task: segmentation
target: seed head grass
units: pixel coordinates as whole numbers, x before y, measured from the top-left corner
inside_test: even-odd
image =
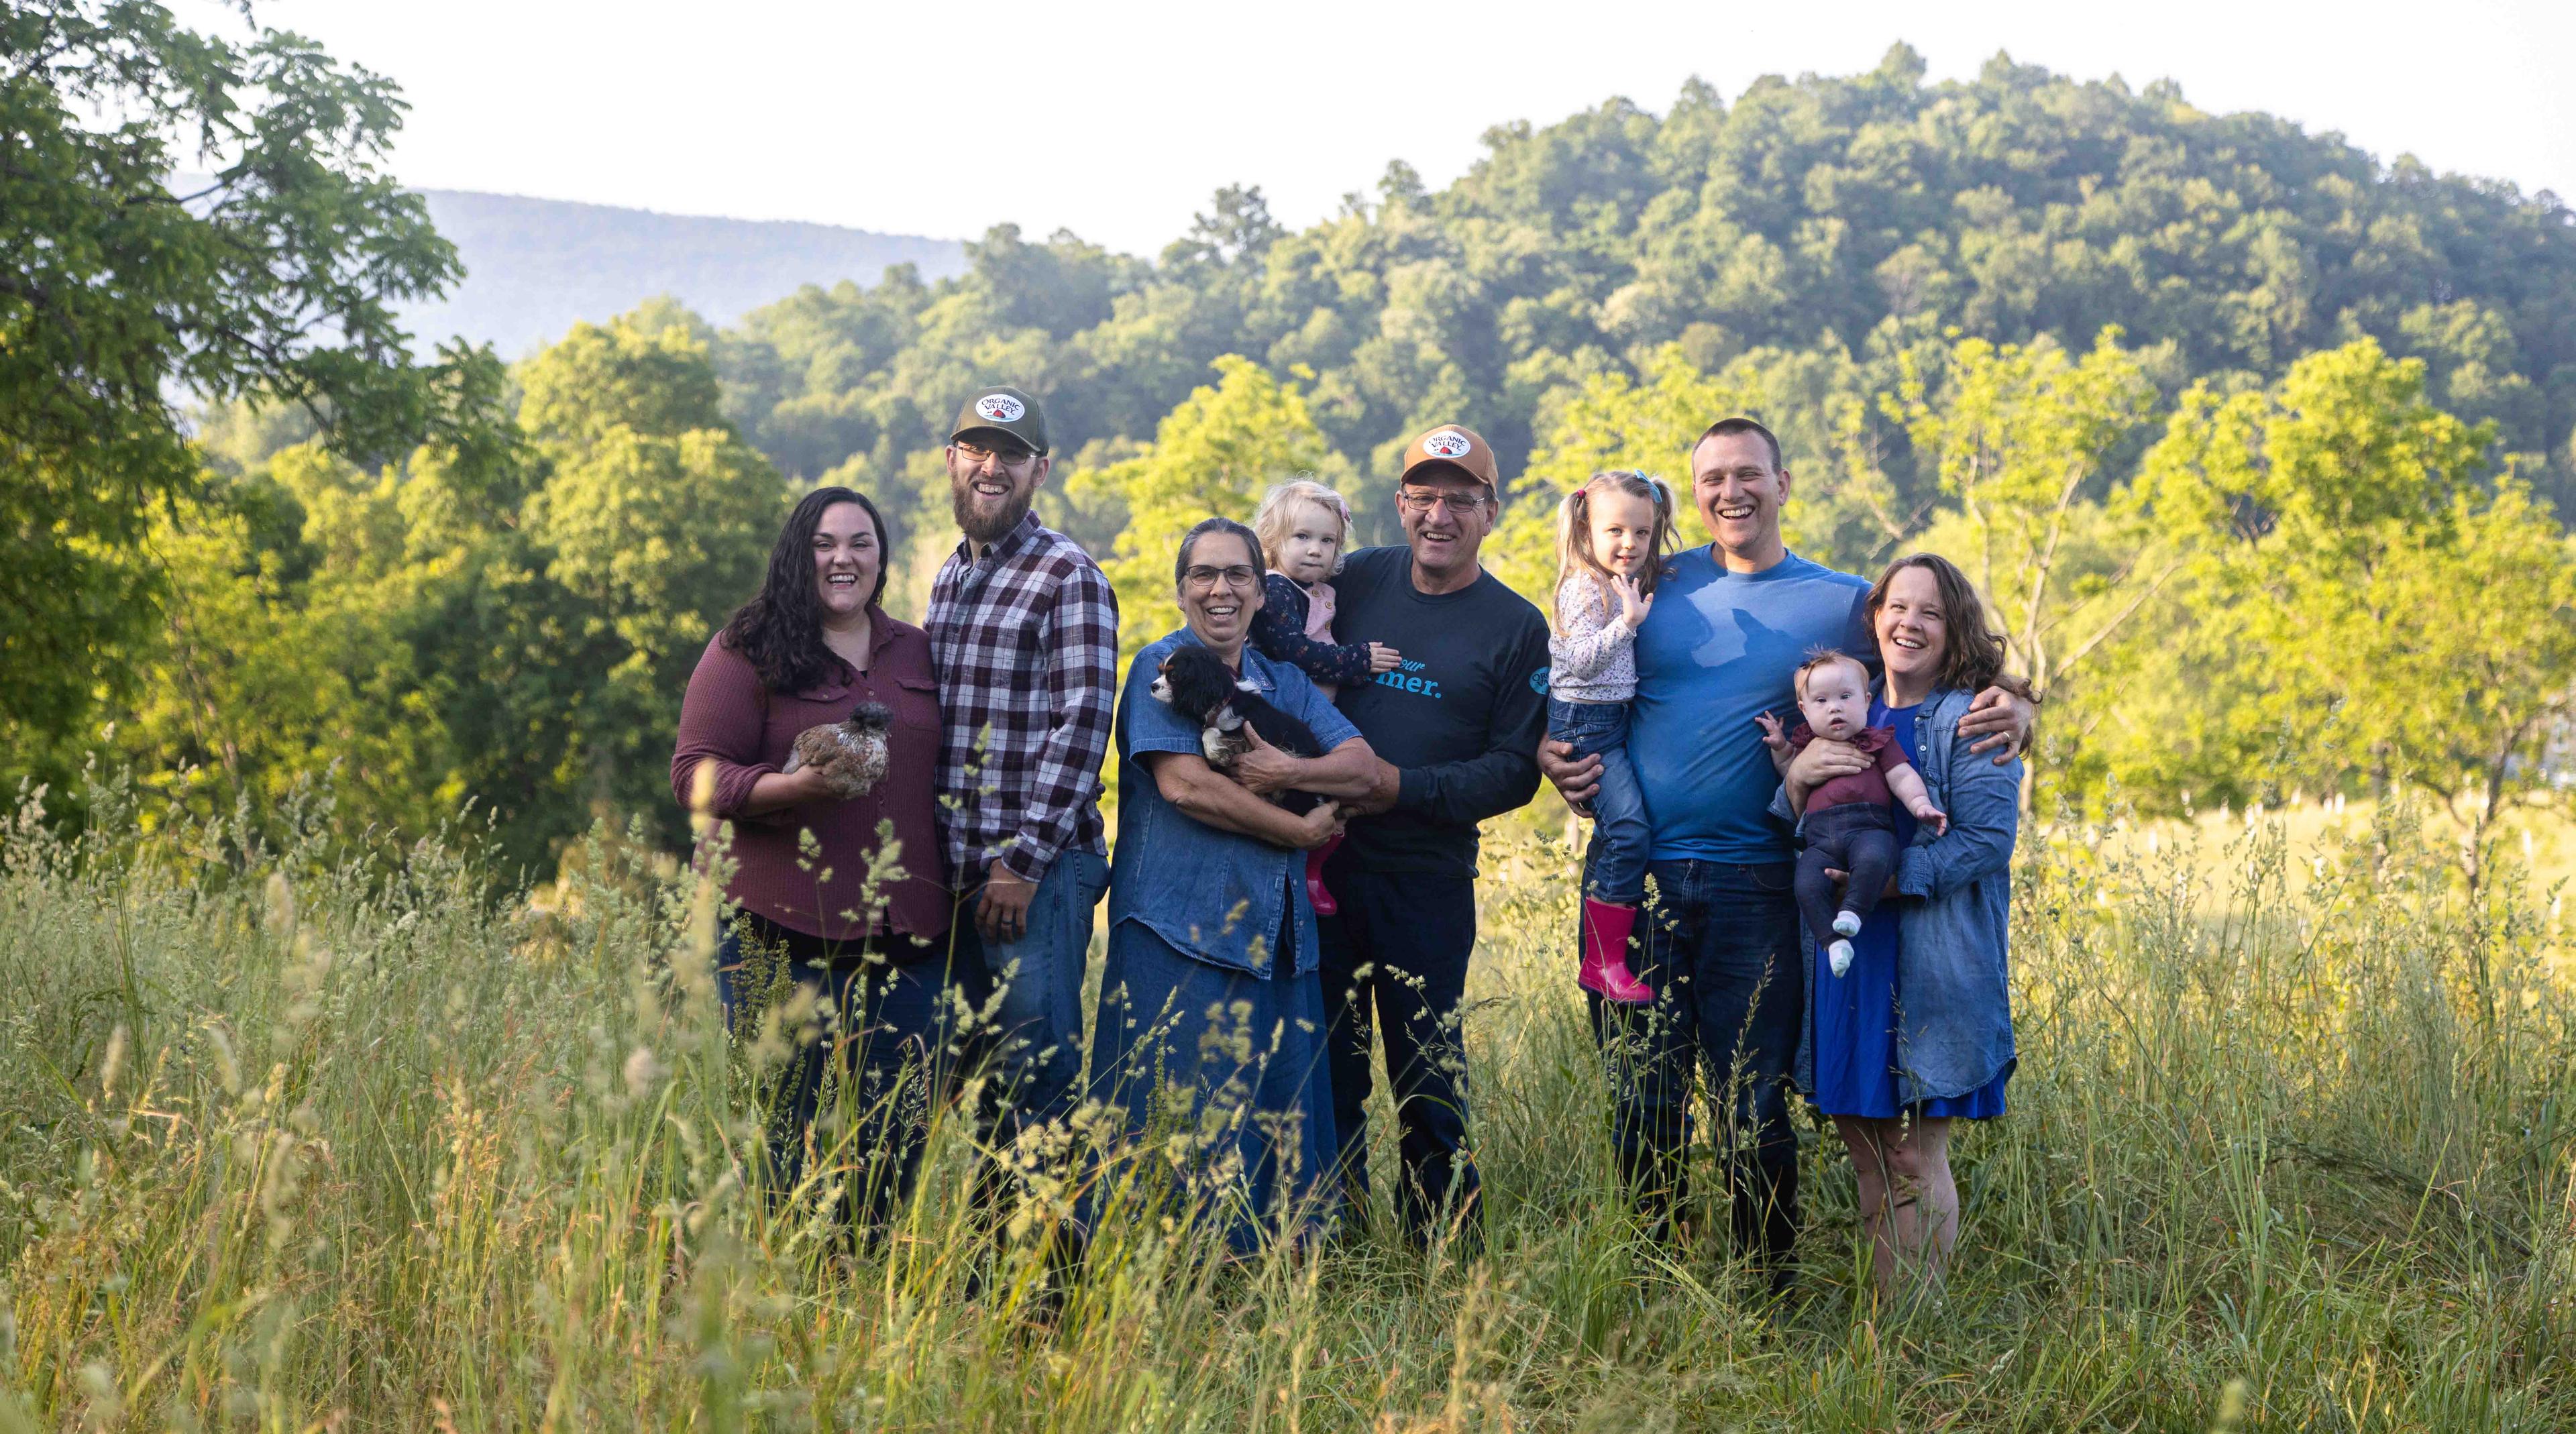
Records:
[[[402,846],[334,832],[325,797],[197,825],[102,782],[69,835],[27,803],[0,835],[0,1429],[906,1430],[2563,1429],[2576,1426],[2576,1038],[2555,896],[2499,851],[2472,896],[2456,849],[2400,803],[2301,835],[2264,819],[2146,844],[2071,820],[2025,838],[2015,880],[2014,987],[2020,1058],[2007,1119],[1961,1132],[1953,1148],[1965,1217],[1955,1271],[1936,1296],[1879,1306],[1840,1145],[1801,1115],[1807,1217],[1800,1296],[1774,1307],[1704,1212],[1670,1244],[1642,1237],[1611,1174],[1601,1070],[1574,987],[1572,852],[1528,822],[1489,842],[1466,1030],[1489,1238],[1477,1253],[1372,1235],[1228,1257],[1202,1130],[1182,1108],[1124,1147],[1095,1110],[1056,1148],[1018,1151],[1024,1197],[998,1231],[978,1213],[976,1132],[944,1090],[898,1092],[932,1128],[920,1182],[873,1240],[853,1240],[843,1211],[871,1169],[850,1091],[835,1081],[793,1185],[773,1176],[765,1102],[804,1040],[839,1021],[782,979],[729,1034],[713,993],[720,862],[684,866],[629,832],[599,831],[533,894],[490,872],[462,835]],[[1083,1199],[1098,1210],[1090,1256],[1070,1275],[1049,1250]],[[1391,1120],[1378,1096],[1374,1163],[1393,1169]]]

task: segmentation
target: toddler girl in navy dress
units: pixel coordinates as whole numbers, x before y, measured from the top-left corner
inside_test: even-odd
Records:
[[[1340,571],[1347,550],[1351,516],[1347,501],[1333,489],[1302,478],[1274,486],[1264,496],[1252,525],[1262,545],[1266,572],[1262,604],[1249,629],[1252,645],[1265,657],[1294,666],[1306,674],[1330,701],[1343,683],[1365,681],[1400,664],[1400,653],[1385,644],[1370,642],[1338,644],[1331,640],[1337,602],[1329,578]],[[1308,854],[1307,871],[1308,894],[1317,915],[1337,915],[1338,906],[1321,878],[1324,862],[1342,842],[1336,837]]]

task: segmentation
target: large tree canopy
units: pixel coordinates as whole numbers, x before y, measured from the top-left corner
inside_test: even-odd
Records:
[[[1497,127],[1479,164],[1438,192],[1400,164],[1331,220],[1292,232],[1237,186],[1152,262],[1001,226],[973,245],[965,277],[805,289],[721,332],[668,300],[572,333],[507,376],[483,353],[412,369],[382,303],[453,274],[453,259],[375,169],[399,108],[388,87],[276,34],[233,50],[183,33],[156,6],[59,3],[11,10],[0,311],[0,545],[0,719],[67,726],[108,666],[137,671],[108,748],[152,787],[200,808],[280,795],[334,764],[343,821],[417,833],[480,798],[510,863],[540,870],[596,815],[678,838],[664,771],[680,692],[709,631],[750,591],[793,486],[830,478],[870,490],[895,526],[893,607],[916,615],[930,571],[956,545],[938,447],[965,392],[1004,379],[1046,395],[1059,448],[1043,511],[1102,557],[1127,600],[1130,648],[1169,625],[1168,545],[1209,510],[1247,517],[1265,484],[1305,471],[1353,491],[1366,540],[1391,538],[1394,448],[1435,419],[1474,423],[1502,450],[1510,493],[1488,561],[1527,593],[1544,595],[1558,494],[1605,465],[1679,473],[1686,444],[1720,411],[1755,412],[1781,430],[1796,477],[1788,527],[1800,551],[1861,571],[1908,547],[1948,552],[1984,584],[2022,671],[2049,694],[2035,796],[2163,807],[2415,782],[2451,799],[2483,841],[2494,810],[2543,798],[2576,685],[2576,558],[2548,502],[2576,495],[2576,224],[2554,198],[2393,164],[2265,116],[2200,113],[2170,87],[2076,82],[1998,59],[1974,80],[1933,86],[1901,46],[1869,75],[1760,81],[1730,106],[1696,84],[1660,116],[1619,100],[1554,125]],[[159,188],[180,144],[217,151],[214,188],[183,199]],[[178,389],[266,400],[215,405],[191,449],[165,403]]]
[[[1998,57],[1972,80],[1927,85],[1921,59],[1901,45],[1869,74],[1760,80],[1730,105],[1696,82],[1660,115],[1619,99],[1551,125],[1500,125],[1466,175],[1437,191],[1400,163],[1337,216],[1293,233],[1271,219],[1257,190],[1229,189],[1151,266],[1060,234],[1040,244],[1005,226],[971,247],[968,274],[930,287],[902,270],[872,288],[809,289],[755,314],[715,343],[731,414],[789,474],[892,486],[976,383],[1011,380],[1048,397],[1061,448],[1145,441],[1223,354],[1245,354],[1284,380],[1302,363],[1310,412],[1331,447],[1368,481],[1383,483],[1396,444],[1436,420],[1476,425],[1516,472],[1595,373],[1650,381],[1668,344],[1699,372],[1764,376],[1756,397],[1809,468],[1882,472],[1890,511],[1918,525],[1942,498],[1941,474],[1874,397],[1899,387],[1903,357],[1936,364],[1951,330],[2003,346],[2046,336],[2074,354],[2117,325],[2167,398],[2199,377],[2239,387],[2278,380],[2299,356],[2364,337],[2425,364],[2427,396],[2469,420],[2488,420],[2546,497],[2576,497],[2576,218],[2553,197],[2391,162],[2267,114],[2208,114],[2168,83],[2081,82]],[[1856,562],[1878,538],[1859,520],[1842,535]]]
[[[476,355],[457,353],[444,370],[414,367],[387,303],[432,292],[459,273],[453,249],[432,231],[418,197],[403,194],[379,168],[403,110],[389,81],[333,61],[306,40],[268,30],[239,45],[187,31],[162,6],[130,0],[16,0],[0,13],[0,673],[0,729],[42,738],[75,723],[102,679],[118,639],[150,623],[162,575],[132,552],[156,498],[188,490],[201,468],[172,403],[186,392],[217,400],[252,394],[306,404],[325,419],[333,447],[361,458],[397,452],[422,433]],[[213,180],[189,195],[165,187],[180,165],[212,168]]]

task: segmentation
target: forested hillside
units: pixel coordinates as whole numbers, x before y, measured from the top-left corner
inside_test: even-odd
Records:
[[[1435,192],[1399,161],[1332,220],[1291,232],[1270,218],[1256,189],[1229,190],[1152,264],[1061,236],[1039,244],[1006,227],[969,246],[971,270],[954,283],[804,291],[756,313],[714,345],[731,415],[790,476],[892,486],[972,385],[1000,374],[1048,395],[1064,451],[1143,439],[1222,354],[1246,354],[1283,378],[1295,373],[1342,473],[1377,481],[1408,432],[1450,418],[1481,428],[1516,472],[1586,375],[1637,371],[1669,343],[1696,369],[1740,378],[1811,471],[1883,470],[1900,527],[1919,521],[1935,495],[1904,431],[1871,397],[1894,388],[1904,355],[1933,353],[1950,331],[2009,342],[2045,334],[2078,351],[2117,324],[2168,395],[2200,377],[2229,390],[2279,377],[2299,355],[2366,336],[2427,364],[2430,397],[2464,418],[2495,420],[2499,445],[2554,497],[2576,486],[2576,217],[2551,197],[2374,157],[2265,114],[2209,115],[2172,86],[2079,81],[1997,57],[1973,82],[1926,84],[1922,59],[1900,45],[1869,75],[1761,80],[1731,103],[1695,84],[1659,114],[1620,99],[1546,127],[1499,126],[1469,174]],[[1114,510],[1085,525],[1098,538],[1118,527]]]
[[[297,376],[234,382],[196,432],[200,477],[122,519],[132,544],[82,548],[152,622],[137,637],[20,665],[55,695],[43,709],[1,698],[15,771],[62,782],[93,756],[205,811],[273,804],[335,763],[339,821],[413,835],[472,802],[513,862],[542,873],[590,822],[642,820],[647,841],[680,839],[663,772],[682,685],[708,632],[745,593],[792,494],[828,478],[875,494],[898,531],[891,607],[912,615],[953,536],[938,448],[961,397],[982,382],[1015,381],[1046,396],[1059,457],[1043,510],[1100,556],[1123,593],[1130,647],[1169,626],[1169,541],[1211,510],[1246,516],[1264,485],[1303,470],[1354,491],[1367,540],[1390,537],[1393,450],[1429,422],[1463,419],[1495,440],[1512,493],[1487,559],[1527,593],[1546,582],[1546,516],[1559,488],[1614,462],[1677,473],[1686,441],[1719,412],[1758,412],[1788,440],[1795,546],[1855,571],[1924,545],[1966,562],[2012,636],[2012,662],[2049,696],[2033,801],[2158,809],[2420,783],[2470,821],[2555,791],[2544,764],[2576,690],[2576,565],[2556,513],[2576,490],[2576,218],[2553,197],[2375,158],[2266,115],[2206,115],[2173,87],[2078,81],[1997,58],[1973,81],[1933,85],[1901,45],[1868,75],[1760,81],[1730,102],[1695,84],[1658,114],[1619,99],[1552,125],[1495,128],[1482,161],[1437,192],[1399,162],[1333,219],[1291,232],[1250,185],[1221,191],[1190,231],[1150,260],[1000,225],[944,280],[898,264],[870,283],[802,288],[721,329],[671,298],[584,324],[510,369],[467,349],[401,374],[403,401],[354,413]],[[454,286],[443,269],[388,299],[416,303]]]

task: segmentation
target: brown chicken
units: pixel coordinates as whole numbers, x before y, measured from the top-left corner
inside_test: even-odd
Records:
[[[813,726],[798,735],[783,771],[792,773],[807,765],[822,768],[833,797],[846,801],[867,794],[884,776],[889,764],[888,737],[892,714],[883,704],[862,702],[848,718],[839,723]]]

